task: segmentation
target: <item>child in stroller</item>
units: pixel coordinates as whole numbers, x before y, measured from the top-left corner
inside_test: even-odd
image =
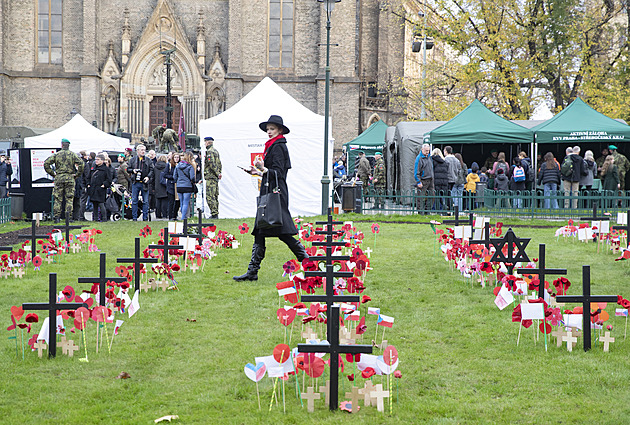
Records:
[[[112,221],[119,221],[123,216],[127,219],[132,219],[131,198],[131,193],[121,185],[114,182],[111,187],[111,194],[106,201],[105,205],[108,213]],[[141,205],[141,201],[139,201],[139,205]]]

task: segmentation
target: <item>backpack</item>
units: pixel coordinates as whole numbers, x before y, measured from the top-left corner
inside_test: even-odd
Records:
[[[526,173],[527,175],[527,181],[529,182],[533,182],[535,179],[535,171],[534,167],[530,165]]]
[[[571,177],[573,174],[573,162],[570,156],[566,156],[561,166],[560,173],[565,177]]]
[[[522,166],[518,166],[514,168],[513,178],[515,182],[521,182],[525,181],[526,178],[524,170]]]
[[[505,174],[507,174],[509,169],[507,164],[503,162],[499,162],[497,165],[497,169],[496,171],[498,175],[498,169],[503,169]]]

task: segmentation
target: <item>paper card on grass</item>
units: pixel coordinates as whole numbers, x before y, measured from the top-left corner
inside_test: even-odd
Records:
[[[168,222],[168,232],[171,233],[182,234],[183,232],[183,222]]]
[[[138,311],[140,307],[139,302],[139,292],[141,291],[136,291],[128,309],[128,313],[130,318]]]
[[[39,212],[40,213],[32,213],[32,220],[37,220],[42,221],[43,219],[43,213]]]
[[[586,228],[579,228],[578,231],[578,239],[579,241],[583,241],[587,240],[586,232]]]
[[[285,372],[284,373],[283,367],[272,367],[267,369],[268,376],[271,378],[279,378],[283,377]]]
[[[617,224],[623,225],[627,225],[627,212],[625,213],[620,213],[617,213]]]
[[[288,373],[294,371],[293,366],[293,362],[290,357],[285,362],[281,364],[276,361],[272,355],[269,356],[257,357],[255,359],[256,364],[263,362],[267,369],[268,373],[274,368],[280,369],[281,377],[283,373]]]
[[[483,234],[483,229],[474,228],[476,229],[474,229],[473,239],[476,240],[480,240],[482,239],[484,235]]]
[[[536,303],[532,304],[528,303],[521,303],[521,312],[522,320],[544,319],[544,305],[541,303]]]
[[[365,370],[368,367],[372,367],[378,375],[382,374],[379,367],[378,368],[377,362],[378,356],[370,354],[361,354],[360,360],[357,364],[357,368],[361,371]]]
[[[500,290],[496,298],[495,299],[495,303],[500,310],[502,310],[514,301],[514,298],[512,294],[508,288],[503,285]]]
[[[472,235],[472,230],[470,226],[455,226],[454,229],[454,238],[457,239],[470,239]]]
[[[591,228],[595,227],[599,230],[596,231],[597,233],[606,234],[610,233],[610,224],[608,220],[603,220],[601,221],[592,221],[591,224]],[[600,231],[600,227],[601,225],[601,229]]]
[[[565,327],[570,327],[576,329],[582,329],[583,315],[581,314],[563,314],[563,320]]]
[[[486,217],[477,217],[476,216],[474,225],[475,229],[480,229],[482,230],[484,228],[485,224],[490,222],[490,218]]]
[[[183,246],[183,249],[188,252],[194,251],[197,243],[197,239],[189,237],[180,237],[179,240],[178,244]]]

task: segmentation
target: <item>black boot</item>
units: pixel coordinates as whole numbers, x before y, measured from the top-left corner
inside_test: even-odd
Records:
[[[296,257],[299,262],[301,262],[309,258],[309,256],[306,251],[302,243],[298,240],[292,237],[286,241],[285,242]]]
[[[254,281],[258,280],[257,274],[261,263],[264,258],[266,249],[258,244],[254,244],[252,250],[252,256],[246,273],[240,276],[234,276],[232,280],[239,281]]]

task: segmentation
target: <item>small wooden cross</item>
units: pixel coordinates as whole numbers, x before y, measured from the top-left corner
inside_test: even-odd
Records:
[[[330,382],[328,379],[326,382],[326,385],[321,385],[319,388],[319,392],[323,394],[325,398],[325,403],[327,404],[329,403],[330,389]]]
[[[74,243],[70,245],[70,247],[73,253],[75,254],[79,251],[81,250],[81,245]]]
[[[556,337],[557,347],[559,347],[561,346],[563,341],[562,339],[563,335],[566,335],[559,329],[557,329],[552,332],[551,333],[552,336]]]
[[[14,277],[22,279],[25,273],[24,269],[21,267],[16,267],[18,268],[14,268],[12,271]]]
[[[605,352],[609,352],[609,344],[615,342],[615,338],[614,337],[610,337],[610,332],[606,331],[604,336],[599,336],[599,341],[604,343],[604,346],[603,351]]]
[[[340,337],[340,343],[343,344],[354,344],[355,340],[351,338],[351,333],[344,327],[342,327],[340,332],[341,336]]]
[[[368,258],[372,257],[371,256],[372,249],[369,247],[367,247],[363,252],[365,253]],[[354,406],[353,404],[353,408],[354,410]]]
[[[574,344],[577,344],[577,337],[572,336],[572,332],[570,329],[566,334],[562,336],[562,340],[567,343],[567,349],[569,352],[573,352],[572,351]]]
[[[52,263],[54,259],[53,260],[53,256],[50,256],[48,255],[44,257],[44,261],[45,261],[49,264],[51,264]]]
[[[194,274],[195,272],[196,274],[196,272],[199,268],[200,267],[196,264],[197,263],[193,261],[190,267],[190,268]]]
[[[301,335],[304,339],[308,341],[308,340],[317,339],[317,333],[312,330],[310,326],[307,326],[304,331]]]
[[[63,335],[58,343],[57,341],[57,348],[61,348],[62,350],[62,354],[68,354],[67,352],[66,341],[66,337],[64,336]]]
[[[378,412],[384,412],[384,398],[390,397],[389,396],[389,391],[384,391],[382,387],[382,384],[377,384],[374,388],[374,389],[370,394],[371,399],[376,400],[376,404]]]
[[[314,400],[319,398],[320,400],[321,396],[319,392],[315,393],[313,387],[308,387],[306,392],[301,393],[301,398],[307,400],[307,411],[310,412],[314,412]]]
[[[79,351],[79,346],[75,344],[73,340],[67,340],[65,343],[65,348],[69,357],[73,357],[73,355],[75,351]]]
[[[150,286],[149,283],[147,283],[141,282],[140,285],[139,289],[140,291],[144,290],[144,292],[148,292]]]
[[[151,288],[149,289],[157,290],[157,285],[156,280],[155,278],[151,278],[149,279],[148,280],[148,286]]]
[[[371,382],[373,381],[367,380],[364,387],[365,388],[359,389],[359,394],[364,396],[364,406],[370,406],[371,404],[371,395],[370,395],[375,388],[373,383]]]
[[[349,392],[345,393],[345,397],[351,399],[352,407],[352,413],[357,413],[359,409],[358,403],[359,395],[359,388],[355,386],[353,386],[351,392]]]
[[[8,279],[9,274],[10,276],[10,271],[7,269],[0,271],[0,278],[3,278]]]
[[[34,345],[33,347],[38,350],[38,357],[41,358],[42,358],[42,353],[47,347],[47,343],[46,345],[45,340],[38,340]]]
[[[158,289],[162,289],[165,293],[169,286],[169,284],[166,279],[162,279],[158,281],[157,280],[156,287]]]

